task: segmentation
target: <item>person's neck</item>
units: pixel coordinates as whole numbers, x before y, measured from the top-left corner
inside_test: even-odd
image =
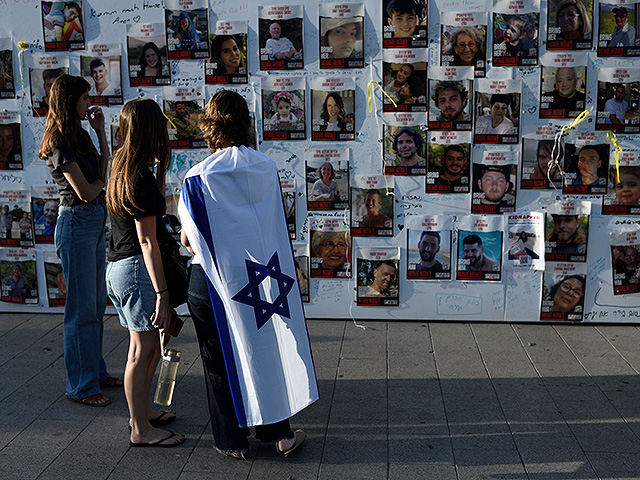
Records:
[[[403,162],[405,166],[414,166],[419,162],[420,158],[416,153],[411,157]]]
[[[497,205],[500,204],[500,201],[492,201],[485,199],[487,198],[482,198],[480,201],[481,204],[493,205]]]
[[[500,122],[496,123],[496,121],[492,116],[491,123],[492,127],[495,128],[499,125],[504,121],[504,117]]]
[[[443,179],[444,179],[451,182],[459,180],[461,177],[462,173],[455,175],[450,174],[447,172],[445,172],[441,175]]]
[[[434,256],[434,258],[430,261],[426,262],[423,260],[420,261],[420,265],[426,268],[430,268],[436,265],[437,261]]]

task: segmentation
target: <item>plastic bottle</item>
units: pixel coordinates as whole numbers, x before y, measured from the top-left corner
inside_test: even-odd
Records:
[[[162,361],[153,403],[164,406],[168,406],[171,404],[172,400],[181,352],[177,350],[169,349],[165,349],[162,357]]]

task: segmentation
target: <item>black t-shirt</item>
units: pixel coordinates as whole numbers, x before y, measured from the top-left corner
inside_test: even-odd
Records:
[[[91,152],[87,154],[81,154],[73,148],[68,138],[64,136],[58,136],[55,140],[51,156],[45,160],[51,175],[57,186],[61,199],[61,205],[66,206],[73,206],[85,203],[79,198],[71,185],[64,176],[61,166],[67,163],[76,162],[88,183],[94,183],[99,177],[99,158],[95,152]]]
[[[110,213],[111,229],[108,257],[108,261],[116,261],[142,253],[135,225],[135,220],[151,216],[156,216],[156,238],[160,241],[169,235],[162,220],[166,210],[166,200],[159,190],[153,173],[148,168],[144,168],[139,179],[134,188],[136,202],[140,208],[136,213],[125,218],[118,217]]]

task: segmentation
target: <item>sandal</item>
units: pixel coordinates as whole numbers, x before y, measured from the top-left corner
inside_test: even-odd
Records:
[[[181,445],[185,441],[185,437],[179,434],[177,434],[171,431],[167,431],[169,435],[155,442],[149,443],[139,443],[130,441],[130,447],[151,447],[170,448]],[[178,441],[171,443],[163,443],[174,438],[178,438]]]
[[[80,403],[88,406],[95,407],[105,407],[111,404],[111,400],[107,397],[100,393],[98,393],[79,399],[74,399],[67,397],[70,400],[76,403]]]
[[[294,442],[292,446],[288,449],[284,451],[280,450],[278,446],[279,441],[276,442],[276,450],[278,454],[284,457],[287,457],[303,443],[306,439],[306,433],[302,430],[299,429],[294,432]]]
[[[224,456],[228,456],[239,460],[247,460],[246,456],[248,453],[248,449],[240,450],[224,450],[220,449],[214,445],[214,448],[216,452]]]
[[[159,415],[155,418],[148,421],[152,427],[158,428],[162,426],[171,423],[177,419],[176,413],[169,409],[164,409],[166,410],[161,410]],[[130,422],[128,427],[131,432],[132,428],[131,423]]]
[[[121,388],[125,385],[124,384],[123,380],[120,379],[115,377],[109,376],[104,380],[99,383],[100,388],[108,389],[109,388]]]

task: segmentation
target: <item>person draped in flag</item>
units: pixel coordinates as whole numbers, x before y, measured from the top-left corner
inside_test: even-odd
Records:
[[[277,169],[272,159],[248,147],[250,140],[250,117],[246,101],[236,92],[223,90],[214,95],[206,107],[200,125],[208,146],[214,153],[189,171],[185,177],[179,209],[182,224],[181,241],[195,255],[190,270],[188,307],[195,326],[204,367],[215,450],[220,454],[245,460],[249,447],[249,426],[254,426],[257,438],[263,442],[275,442],[277,453],[287,456],[299,447],[307,436],[302,430],[291,431],[289,417],[317,399],[317,388],[301,301],[295,279],[295,267],[282,202]],[[272,304],[268,302],[276,289],[279,294]],[[259,239],[251,232],[262,232]]]
[[[170,145],[165,118],[159,106],[153,100],[139,98],[124,104],[119,120],[124,144],[114,154],[107,191],[107,206],[110,213],[112,232],[109,244],[107,274],[107,289],[120,318],[121,325],[130,331],[130,344],[124,379],[125,394],[130,412],[130,446],[135,447],[173,447],[184,443],[185,436],[158,427],[175,420],[176,414],[170,410],[155,411],[149,406],[149,395],[152,379],[160,357],[160,331],[169,329],[171,316],[169,293],[164,275],[159,241],[170,236],[164,225],[163,217],[167,209],[163,193],[165,172],[171,157]],[[156,164],[156,179],[152,170]]]

